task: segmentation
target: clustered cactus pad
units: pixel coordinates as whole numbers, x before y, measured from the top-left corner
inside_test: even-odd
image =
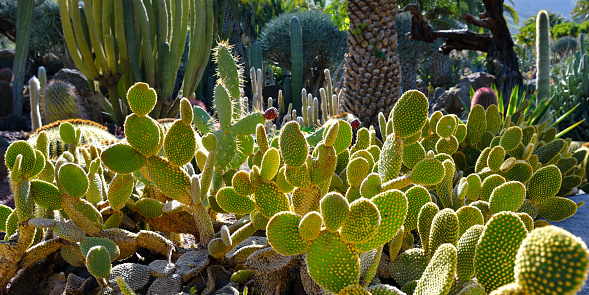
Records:
[[[513,121],[493,107],[474,106],[466,124],[453,115],[427,114],[428,100],[419,90],[404,93],[388,118],[380,114],[382,141],[373,128],[357,128],[343,120],[329,119],[318,135],[305,136],[298,122],[287,122],[278,133],[267,129],[265,117],[259,113],[246,114],[241,111],[241,73],[227,44],[218,44],[214,58],[219,65],[216,108],[219,127],[212,123],[214,119],[184,99],[180,103],[180,118],[164,126],[147,116],[157,102],[155,91],[140,82],[129,89],[126,98],[134,113],[127,117],[124,140],[105,146],[94,143],[82,145],[83,127],[67,122],[59,126],[59,139],[69,150],[49,156],[50,141],[57,140],[42,129],[33,144],[23,141],[12,143],[5,156],[17,209],[0,206],[0,229],[6,232],[6,243],[0,244],[0,285],[3,289],[20,272],[56,250],[73,266],[86,267],[104,294],[115,291],[130,294],[174,285],[174,292],[206,270],[209,292],[214,292],[216,264],[222,264],[235,272],[227,289],[248,286],[256,294],[264,294],[261,286],[282,286],[292,269],[298,269],[304,288],[339,294],[512,294],[516,291],[525,294],[574,294],[586,280],[589,253],[584,243],[565,231],[547,224],[570,217],[580,205],[565,197],[583,181],[586,157],[569,151],[570,142],[556,137],[549,127]],[[158,260],[134,263],[124,260],[135,255],[140,247],[149,250]],[[378,277],[392,278],[403,290],[381,283]],[[197,248],[188,247],[182,234],[193,234]]]

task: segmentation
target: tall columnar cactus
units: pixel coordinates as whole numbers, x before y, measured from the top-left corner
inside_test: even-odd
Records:
[[[108,87],[112,109],[112,114],[119,127],[124,123],[123,111],[120,105],[117,84],[122,74],[126,71],[128,63],[127,40],[125,35],[124,22],[123,1],[115,1],[110,5],[86,0],[81,10],[77,1],[59,1],[64,36],[68,50],[78,69],[90,80],[97,81],[102,85]],[[88,26],[82,26],[83,22]],[[150,57],[145,60],[152,60]]]
[[[35,0],[25,0],[23,1],[19,1],[17,5],[16,30],[17,28],[16,43],[13,70],[15,74],[13,85],[14,97],[12,112],[14,114],[20,115],[22,111],[23,101],[23,89],[29,50],[29,43],[31,28],[34,5]]]
[[[292,101],[294,110],[297,110],[297,112],[301,112],[302,104],[302,100],[303,98],[301,92],[303,88],[303,56],[302,35],[302,31],[299,20],[296,16],[291,18],[290,25],[290,35],[291,57],[292,90]]]
[[[251,44],[251,47],[249,51],[249,64],[251,68],[260,69],[262,70],[262,73],[265,73],[263,65],[263,60],[262,49],[259,43],[255,42]]]
[[[550,26],[549,17],[547,11],[543,10],[538,13],[536,23],[536,44],[537,60],[536,64],[537,70],[537,93],[536,95],[537,99],[542,99],[550,96],[550,40],[549,36]]]
[[[35,131],[42,126],[41,120],[41,116],[39,106],[40,94],[41,86],[39,81],[36,77],[32,77],[29,81],[30,101],[31,111],[32,131]]]

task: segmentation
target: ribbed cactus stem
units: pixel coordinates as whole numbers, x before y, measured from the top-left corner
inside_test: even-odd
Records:
[[[314,116],[313,114],[313,110],[312,106],[308,105],[307,108],[307,127],[309,127],[313,125],[313,120]]]
[[[306,95],[302,95],[303,99],[301,100],[302,106],[301,105],[302,117],[304,121],[303,127],[304,126],[308,126],[308,105],[306,97]],[[303,92],[306,93],[306,91]]]
[[[543,10],[538,13],[536,25],[536,41],[537,63],[537,99],[540,100],[549,96],[550,88],[550,47],[549,33],[550,27],[548,14],[546,10]]]
[[[263,59],[261,46],[256,42],[254,42],[251,46],[249,54],[250,54],[250,60],[249,58],[250,63],[250,67],[253,67],[257,69],[262,69],[263,71]]]
[[[259,106],[260,110],[263,110],[264,109],[263,104],[263,98],[262,89],[264,86],[265,81],[264,77],[265,78],[263,74],[262,69],[257,69],[257,76],[256,74],[257,82],[257,92],[259,95]]]
[[[325,77],[326,81],[326,91],[327,97],[329,97],[334,93],[333,90],[333,86],[331,76],[329,69],[325,69],[324,72]],[[328,103],[328,107],[331,111],[332,107],[331,104],[332,104],[329,100]],[[332,114],[330,115],[334,115],[336,114]]]
[[[328,116],[328,104],[326,92],[324,88],[320,88],[319,91],[321,101],[321,105],[322,117],[323,121],[326,121]]]
[[[47,78],[46,69],[42,66],[40,67],[39,67],[37,76],[40,84],[40,91],[41,93],[44,89],[47,83]]]
[[[284,99],[283,95],[282,90],[279,90],[278,94],[277,105],[278,113],[276,122],[280,122],[280,115],[284,113]]]
[[[34,75],[29,81],[30,101],[31,116],[32,126],[32,130],[33,132],[42,126],[41,119],[40,111],[39,107],[41,83]]]
[[[274,85],[274,70],[275,69],[271,68],[269,70],[269,82],[270,84],[268,85]]]
[[[319,114],[318,116],[319,110],[319,100],[315,97],[313,100],[313,122],[315,125],[319,125]]]
[[[273,98],[271,97],[269,97],[267,101],[267,107],[269,108],[273,107]]]
[[[290,38],[291,60],[292,87],[293,99],[293,105],[294,109],[300,110],[302,106],[301,100],[306,96],[303,95],[299,97],[298,95],[300,94],[303,87],[303,54],[302,35],[302,31],[299,19],[296,16],[291,18],[290,23]]]
[[[343,94],[343,89],[337,94],[333,94],[332,97],[332,110],[331,114],[333,115],[337,115],[339,112],[341,99]]]

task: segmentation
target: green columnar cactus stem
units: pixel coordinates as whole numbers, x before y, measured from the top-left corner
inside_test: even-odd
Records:
[[[262,69],[262,73],[265,73],[263,66],[263,59],[261,46],[256,42],[253,42],[249,51],[249,64],[251,68],[258,69]]]
[[[14,97],[12,113],[15,114],[20,115],[22,111],[23,99],[22,89],[24,84],[24,78],[26,70],[27,58],[29,50],[29,43],[34,5],[35,0],[18,1],[17,8],[16,25],[17,31],[16,42],[16,46],[13,69],[15,75],[13,83],[13,87],[15,96]]]
[[[302,104],[302,100],[307,98],[306,97],[302,97],[303,81],[302,82],[303,74],[303,58],[302,35],[302,31],[299,20],[295,15],[290,21],[290,35],[291,57],[292,88],[292,97],[293,109],[301,113]]]
[[[536,97],[540,100],[549,96],[550,88],[550,41],[549,37],[550,23],[548,14],[546,10],[543,10],[538,13],[536,23],[536,49],[537,55],[536,66],[538,71],[537,76],[537,92]]]

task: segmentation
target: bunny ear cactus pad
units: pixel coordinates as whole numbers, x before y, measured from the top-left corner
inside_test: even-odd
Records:
[[[406,191],[405,195],[408,201],[408,205],[407,214],[404,223],[405,229],[409,231],[413,230],[417,228],[417,220],[420,210],[425,203],[431,202],[431,198],[427,189],[422,186],[415,186]]]
[[[59,132],[60,136],[64,142],[64,143],[68,144],[72,144],[76,143],[76,130],[74,126],[70,123],[69,122],[65,122],[59,125]]]
[[[504,130],[500,140],[500,146],[501,146],[507,151],[511,151],[515,149],[522,141],[523,137],[523,133],[521,129],[517,126],[513,126]]]
[[[459,237],[461,237],[467,230],[476,225],[484,225],[485,221],[484,222],[484,217],[482,213],[478,208],[471,206],[462,206],[456,213],[459,223]]]
[[[161,126],[152,118],[145,116],[139,116],[136,114],[132,114],[126,118],[124,125],[126,138],[130,145],[146,158],[157,154],[161,148],[162,141],[163,139]]]
[[[338,124],[337,130],[333,130],[330,132],[336,131],[337,137],[336,135],[335,140],[332,145],[335,150],[337,155],[338,155],[345,151],[349,147],[352,142],[353,136],[352,128],[350,124],[346,121],[340,120],[329,120],[325,125],[326,128],[323,135],[327,146],[328,139],[327,135],[329,134],[332,125]],[[331,139],[328,140],[331,141]]]
[[[375,233],[379,227],[381,219],[379,211],[376,205],[368,199],[362,198],[355,201],[350,204],[350,213],[348,217],[344,222],[341,229],[341,240],[347,243],[358,243],[366,241],[369,237]]]
[[[281,128],[280,138],[279,140],[280,148],[285,165],[289,166],[298,167],[304,164],[307,158],[308,152],[308,146],[304,136],[301,132],[299,124],[293,121],[289,122]]]
[[[85,195],[88,189],[89,185],[89,181],[83,169],[77,165],[72,163],[68,163],[61,166],[58,173],[59,177],[59,184],[65,191],[69,195],[75,198],[80,198]]]
[[[517,252],[520,245],[527,235],[527,231],[521,219],[514,213],[505,211],[496,214],[488,221],[476,247],[474,264],[477,279],[485,288],[489,292],[514,281],[514,263]]]
[[[572,295],[580,291],[586,280],[589,261],[589,252],[584,242],[565,230],[554,226],[547,226],[533,230],[522,243],[517,254],[515,262],[515,281],[531,294],[547,294]]]
[[[255,203],[253,199],[248,196],[244,196],[237,194],[233,187],[225,187],[217,192],[216,198],[217,202],[222,209],[228,212],[241,215],[251,213],[255,208]]]
[[[428,253],[427,251],[428,257],[432,257],[436,251],[439,246],[443,244],[448,243],[456,245],[459,237],[459,221],[457,216],[455,212],[450,208],[446,208],[438,212],[433,219],[429,236]]]
[[[299,232],[299,225],[302,220],[301,216],[289,211],[284,211],[274,215],[267,224],[266,231],[268,242],[276,252],[282,255],[287,256],[300,254],[308,250],[311,243],[307,240],[303,238]]]
[[[427,121],[429,104],[427,98],[424,94],[417,90],[411,90],[404,93],[394,106],[391,114],[393,123],[395,136],[399,138],[407,138],[422,130]]]
[[[536,171],[532,176],[527,185],[529,197],[532,201],[539,203],[543,202],[549,198],[556,195],[560,189],[561,184],[562,180],[562,175],[560,171],[557,167],[553,165],[549,165],[541,168]]]
[[[196,137],[193,129],[189,124],[185,124],[182,120],[177,120],[168,130],[165,136],[164,143],[164,148],[165,154],[170,164],[177,166],[182,166],[188,163],[193,158],[196,151]]]
[[[221,84],[225,85],[229,94],[234,98],[238,98],[240,94],[242,83],[240,75],[241,75],[238,65],[231,52],[231,46],[226,42],[220,42],[213,50],[213,58],[217,65],[217,73]]]
[[[350,213],[350,207],[348,202],[346,198],[340,194],[335,192],[331,192],[324,196],[320,201],[320,209],[323,221],[327,230],[331,232],[337,232],[348,217]]]
[[[576,213],[577,209],[577,204],[573,201],[569,199],[560,197],[550,197],[539,205],[539,214],[543,217],[550,221],[556,222],[561,221],[568,218],[572,216]]]
[[[126,143],[118,143],[110,146],[101,153],[101,160],[104,165],[110,170],[116,173],[131,173],[140,169],[144,166],[146,162],[146,158],[143,156],[130,145]]]
[[[80,249],[83,255],[87,256],[90,249],[96,246],[102,246],[108,251],[109,255],[109,262],[114,261],[120,254],[120,250],[116,243],[111,240],[106,238],[90,237],[85,237],[80,243]]]
[[[402,140],[394,137],[395,136],[388,136],[381,151],[381,153],[378,165],[378,172],[381,177],[383,182],[386,182],[393,179],[397,177],[401,169],[402,165],[402,157],[404,149],[404,144]]]
[[[484,225],[475,225],[470,228],[464,232],[460,238],[457,245],[457,278],[463,281],[467,281],[471,279],[475,274],[474,259],[477,243],[484,230]]]
[[[436,185],[440,183],[444,178],[445,172],[445,165],[440,161],[436,159],[424,159],[416,164],[411,173],[410,178],[413,183],[417,185]]]
[[[147,166],[149,177],[165,195],[172,199],[179,201],[185,204],[190,204],[191,202],[190,192],[191,182],[189,176],[181,168],[172,165],[162,158],[154,156],[149,158],[148,157]]]
[[[465,139],[467,144],[477,144],[480,140],[487,127],[486,120],[486,116],[485,109],[479,105],[475,105],[470,111],[466,125],[467,129],[467,133]]]
[[[337,293],[344,289],[346,286],[358,283],[360,276],[360,263],[359,254],[348,244],[341,241],[339,233],[331,233],[327,231],[322,231],[319,238],[315,239],[311,244],[308,250],[306,259],[310,276],[314,281],[322,287],[332,292]]]
[[[453,284],[457,265],[457,251],[454,245],[450,244],[443,244],[438,248],[424,272],[422,276],[419,280],[415,290],[414,295],[441,295],[448,294]]]
[[[88,270],[94,277],[99,278],[106,278],[110,275],[111,269],[110,257],[108,251],[102,246],[95,246],[90,248],[86,257],[86,263]]]
[[[490,201],[490,213],[494,214],[498,213],[502,211],[507,211],[516,212],[523,203],[525,199],[526,193],[526,189],[524,185],[520,182],[516,181],[511,181],[502,184],[494,189],[491,194]]]
[[[29,192],[29,196],[34,200],[35,204],[43,208],[50,210],[58,210],[62,209],[62,196],[59,192],[58,188],[54,185],[50,183],[44,181],[38,180],[32,180],[30,184]],[[0,223],[3,221],[0,217]]]
[[[12,170],[15,162],[18,155],[22,155],[22,160],[20,166],[20,173],[23,175],[27,175],[31,171],[32,171],[36,161],[36,154],[34,149],[25,141],[16,141],[9,146],[6,152],[4,157],[6,167],[10,170]]]
[[[367,240],[355,245],[354,248],[362,253],[376,248],[386,243],[392,239],[403,224],[407,211],[408,204],[407,199],[404,193],[398,190],[391,190],[377,195],[370,200],[378,209],[380,217],[380,224],[374,234]],[[348,219],[352,218],[353,212],[348,218]],[[363,218],[367,217],[365,214]],[[343,234],[343,227],[342,229],[342,236]],[[351,204],[351,208],[354,203]]]
[[[440,137],[445,138],[450,137],[454,133],[456,126],[457,125],[456,120],[453,116],[449,115],[444,115],[438,122],[435,131]]]
[[[123,208],[123,207],[131,195],[133,191],[134,187],[134,177],[130,174],[117,174],[112,180],[108,188],[108,198],[109,204],[112,209],[117,211]]]
[[[319,235],[321,231],[322,219],[319,213],[315,211],[311,211],[304,216],[300,222],[298,227],[299,233],[304,239],[310,241],[316,239]]]
[[[132,112],[139,116],[146,116],[155,107],[157,100],[157,95],[154,89],[150,88],[148,84],[144,83],[137,83],[128,89],[127,94],[127,100]]]
[[[265,217],[270,218],[279,212],[284,211],[288,211],[290,208],[290,204],[288,196],[280,191],[278,187],[274,182],[262,180],[259,187],[254,195],[254,199],[256,203],[257,208]]]

